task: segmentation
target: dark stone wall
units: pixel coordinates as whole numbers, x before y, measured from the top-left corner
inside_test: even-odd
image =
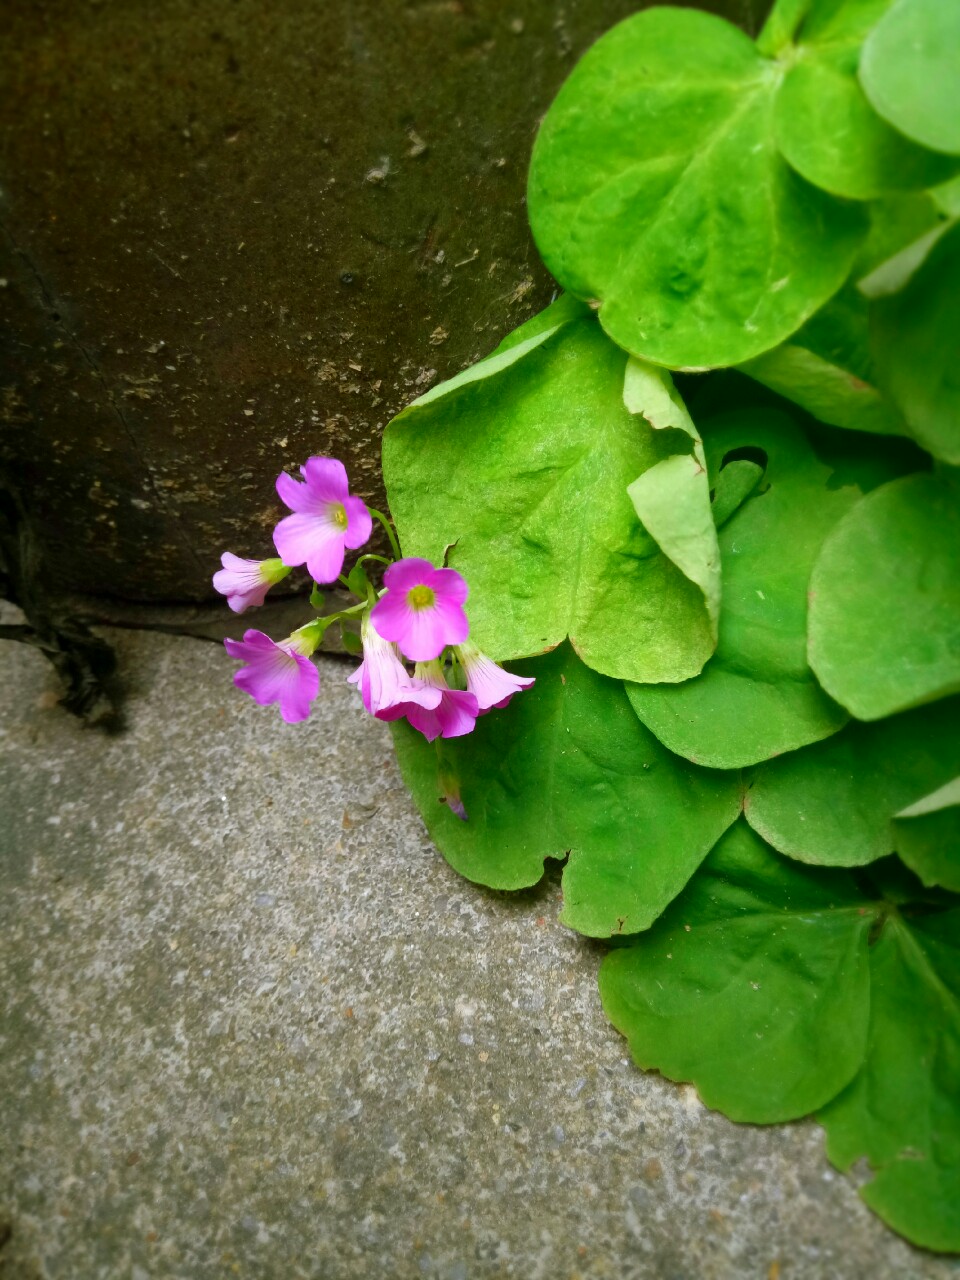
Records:
[[[0,462],[29,514],[40,561],[60,589],[141,601],[203,600],[221,550],[269,555],[276,473],[317,452],[344,457],[358,493],[380,505],[379,436],[389,417],[427,387],[473,361],[550,298],[552,286],[528,237],[524,201],[525,170],[537,122],[578,55],[606,28],[638,7],[628,0],[9,0],[4,7],[0,157],[4,387],[0,410]],[[717,0],[709,6],[752,28],[764,0]]]

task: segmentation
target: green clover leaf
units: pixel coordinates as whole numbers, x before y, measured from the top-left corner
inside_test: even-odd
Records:
[[[851,723],[834,737],[763,764],[753,774],[745,802],[747,820],[761,836],[781,852],[809,863],[848,867],[862,865],[897,851],[903,853],[903,832],[911,824],[894,821],[902,811],[951,780],[960,770],[960,698],[952,698],[871,723]]]
[[[472,735],[440,743],[439,764],[446,787],[457,786],[469,820],[461,822],[440,799],[437,750],[406,724],[395,726],[395,743],[402,773],[435,841],[453,867],[472,881],[503,890],[533,885],[542,877],[545,858],[570,856],[563,875],[564,924],[598,938],[647,928],[682,887],[740,810],[739,775],[700,769],[670,754],[636,719],[620,685],[589,670],[567,644],[548,656],[517,665],[518,672],[536,677],[536,684],[513,699],[508,707],[480,718]]]
[[[923,263],[900,291],[876,300],[871,309],[871,330],[874,362],[882,386],[900,410],[910,433],[924,449],[953,466],[960,465],[960,272],[960,223],[937,239]]]
[[[601,969],[600,988],[606,1012],[627,1038],[638,1065],[695,1084],[704,1101],[735,1119],[762,1123],[790,1119],[815,1111],[827,1131],[827,1154],[843,1170],[865,1155],[876,1174],[860,1191],[873,1210],[914,1243],[933,1249],[960,1250],[960,977],[960,908],[955,897],[929,897],[905,874],[881,865],[875,877],[801,866],[775,854],[741,822],[727,833],[684,892],[650,931],[608,956]]]
[[[810,579],[809,663],[826,691],[859,719],[872,720],[960,691],[960,506],[957,482],[946,474],[919,473],[895,480],[875,490],[849,511],[824,541]]]
[[[802,431],[775,409],[734,412],[703,424],[703,437],[711,483],[719,485],[726,457],[752,451],[767,456],[765,479],[721,528],[722,600],[717,651],[698,677],[676,685],[629,684],[628,695],[639,717],[669,749],[701,764],[721,768],[743,767],[829,736],[847,721],[846,711],[823,692],[809,667],[807,657],[807,593],[811,570],[827,533],[880,477],[874,472],[881,459],[858,459],[851,465],[835,466],[818,458]]]
[[[383,466],[392,510],[405,553],[440,562],[449,547],[447,563],[465,576],[471,589],[468,611],[475,643],[499,661],[547,651],[569,637],[583,660],[599,671],[620,678],[677,681],[699,672],[715,645],[717,546],[709,516],[709,486],[693,460],[699,441],[691,425],[654,427],[623,404],[627,355],[608,340],[591,312],[567,297],[506,342],[492,356],[413,403],[389,425],[384,441]],[[667,510],[644,509],[651,531],[642,526],[627,490],[644,472],[678,454],[687,459],[667,477]],[[647,377],[655,418],[668,400],[677,415],[682,408],[660,370]],[[676,544],[681,532],[668,510],[673,500],[698,530],[681,551]]]
[[[564,84],[543,122],[532,155],[528,194],[531,227],[544,260],[563,286],[581,297],[599,301],[601,322],[614,340],[638,356],[672,368],[701,368],[737,364],[779,344],[843,285],[868,226],[864,208],[831,197],[799,176],[779,153],[773,111],[784,68],[762,57],[747,36],[718,17],[690,10],[652,7],[617,25],[590,49]]]
[[[910,141],[878,115],[866,97],[857,78],[861,46],[866,36],[890,6],[891,0],[847,0],[839,5],[833,0],[813,0],[799,31],[796,46],[783,54],[788,68],[776,98],[775,123],[777,142],[785,158],[805,179],[838,196],[867,200],[891,191],[928,188],[951,177],[957,170],[957,161]]]
[[[957,109],[957,86],[960,82],[960,7],[952,0],[897,0],[874,28],[864,43],[859,72],[861,85],[876,111],[904,134],[934,151],[960,153],[960,113]]]
[[[940,786],[933,792],[908,806],[895,815],[894,826],[897,850],[903,860],[927,887],[938,886],[960,893],[960,776]]]

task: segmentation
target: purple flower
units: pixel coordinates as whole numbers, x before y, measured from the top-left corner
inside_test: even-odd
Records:
[[[342,571],[345,548],[357,549],[369,539],[372,529],[372,519],[361,498],[350,496],[345,468],[339,460],[314,456],[301,469],[305,484],[283,472],[276,481],[278,495],[294,514],[283,518],[274,529],[274,543],[284,563],[293,566],[305,564],[316,582],[324,584],[334,582]]]
[[[213,575],[212,583],[216,591],[225,596],[231,609],[237,613],[242,613],[249,607],[262,605],[270,587],[287,575],[291,569],[278,558],[260,561],[242,558],[225,551],[221,558],[222,568]]]
[[[469,641],[457,649],[456,656],[465,673],[468,690],[476,697],[480,715],[494,708],[504,708],[514,695],[535,683],[534,678],[521,677],[511,674],[487,657]]]
[[[449,738],[463,736],[473,731],[479,710],[476,697],[471,692],[448,688],[441,663],[437,660],[416,665],[414,677],[441,691],[441,700],[434,710],[411,703],[405,705],[400,713],[405,715],[411,725],[425,736],[428,741],[432,741],[437,737]],[[388,718],[400,718],[391,714]]]
[[[251,629],[245,632],[242,641],[225,639],[224,644],[229,655],[247,664],[234,674],[234,685],[249,694],[260,706],[278,702],[283,720],[293,723],[306,719],[310,710],[310,703],[317,695],[319,688],[319,672],[309,656],[316,644],[316,639],[308,634],[296,632],[284,641],[277,643],[259,630]]]
[[[365,710],[381,719],[397,719],[406,714],[406,709],[410,704],[429,709],[435,709],[443,698],[440,690],[410,676],[401,662],[395,645],[383,639],[371,622],[369,613],[364,613],[361,625],[364,658],[360,666],[347,680],[360,686]]]
[[[372,619],[381,637],[399,645],[406,657],[416,662],[428,662],[439,657],[446,646],[460,644],[468,637],[469,625],[463,607],[468,595],[468,587],[461,575],[452,569],[436,568],[427,559],[403,558],[386,569],[383,580],[388,591],[372,609]]]

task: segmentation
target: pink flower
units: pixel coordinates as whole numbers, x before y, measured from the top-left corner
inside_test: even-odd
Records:
[[[222,568],[213,575],[212,583],[216,591],[225,596],[231,609],[237,613],[242,613],[249,607],[262,605],[270,587],[287,575],[291,569],[277,558],[260,561],[239,557],[226,551],[221,558]]]
[[[439,657],[446,646],[460,644],[468,637],[469,625],[463,607],[468,595],[468,586],[459,573],[447,568],[437,569],[426,559],[404,558],[388,567],[383,578],[387,591],[372,609],[372,619],[381,637],[399,645],[406,657],[416,662],[427,662]]]
[[[370,620],[370,614],[365,612],[361,624],[364,657],[360,667],[348,678],[348,682],[360,685],[365,710],[381,719],[397,719],[406,714],[406,707],[411,704],[434,710],[440,703],[442,695],[440,690],[410,676],[400,660],[396,646],[382,639]],[[399,705],[404,709],[391,714]]]
[[[383,718],[397,719],[404,714],[411,725],[425,736],[428,741],[432,741],[437,737],[449,738],[463,736],[473,731],[478,713],[477,699],[471,692],[448,688],[441,663],[435,660],[415,666],[415,678],[441,691],[441,700],[434,710],[412,703],[402,704],[402,709],[394,708],[397,714],[390,713]]]
[[[494,708],[504,708],[514,695],[535,683],[535,679],[513,675],[488,658],[471,643],[467,643],[457,648],[456,655],[465,673],[468,690],[476,697],[480,715]]]
[[[283,720],[293,723],[306,719],[310,710],[309,704],[317,695],[319,688],[319,672],[309,656],[316,644],[316,639],[308,634],[297,632],[278,644],[259,630],[250,629],[245,632],[243,640],[225,639],[224,644],[229,655],[247,664],[234,674],[234,685],[249,694],[260,706],[278,702]]]
[[[276,483],[278,495],[294,514],[283,518],[274,529],[274,543],[284,563],[293,566],[305,564],[316,582],[324,584],[334,582],[342,571],[345,548],[357,549],[369,539],[372,529],[371,517],[363,500],[349,495],[347,475],[343,464],[336,459],[314,456],[300,469],[306,483],[301,483],[283,472]]]

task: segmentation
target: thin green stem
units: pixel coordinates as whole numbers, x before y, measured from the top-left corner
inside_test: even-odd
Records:
[[[355,615],[361,613],[369,607],[370,603],[369,599],[365,599],[356,605],[340,611],[333,615],[328,615],[332,619],[338,619],[342,617],[346,617]]]
[[[370,514],[380,522],[386,533],[395,556],[398,560],[402,558],[400,547],[394,530],[392,524],[384,514],[373,508],[368,508]]]
[[[756,46],[759,53],[768,58],[777,58],[789,47],[811,8],[811,0],[777,0],[772,11],[767,18],[756,40]]]

